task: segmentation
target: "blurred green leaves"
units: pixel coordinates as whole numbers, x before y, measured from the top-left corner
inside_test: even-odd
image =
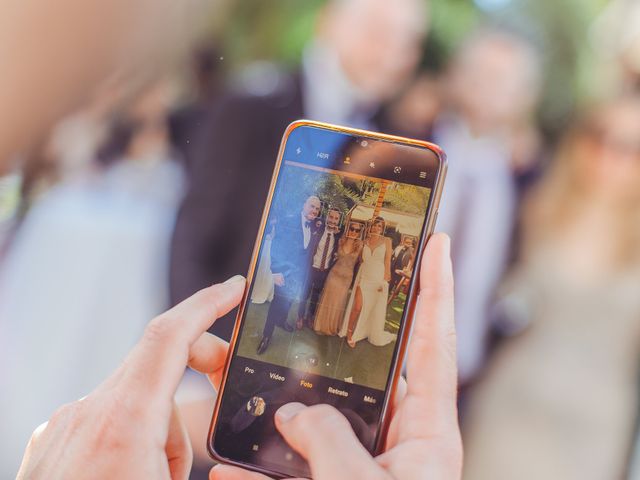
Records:
[[[228,21],[222,28],[221,36],[225,55],[232,65],[241,65],[249,61],[260,60],[274,60],[289,66],[294,66],[298,64],[305,44],[313,35],[316,16],[325,2],[320,0],[241,0],[233,1],[228,11]]]
[[[430,0],[430,31],[422,67],[433,69],[442,68],[447,59],[463,39],[477,27],[486,24],[506,28],[522,34],[536,43],[543,57],[545,69],[544,91],[540,119],[548,130],[556,130],[564,121],[575,105],[589,92],[592,79],[592,55],[588,32],[593,22],[608,0],[510,0],[500,7],[488,10],[481,10],[473,0]],[[228,0],[224,22],[218,22],[220,31],[216,33],[228,69],[232,70],[254,60],[272,60],[292,69],[298,65],[305,44],[313,35],[317,16],[326,0]]]

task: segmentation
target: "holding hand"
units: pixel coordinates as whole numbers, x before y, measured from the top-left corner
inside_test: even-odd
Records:
[[[449,240],[445,235],[437,234],[430,239],[420,271],[421,287],[407,362],[408,382],[401,381],[395,396],[390,427],[384,453],[373,458],[359,442],[345,417],[329,405],[304,406],[298,403],[291,403],[279,408],[275,418],[276,426],[288,443],[309,462],[313,478],[319,480],[345,480],[355,478],[417,480],[457,480],[461,477],[462,449],[457,417],[456,402],[457,379],[454,318],[453,313],[453,283],[449,253]],[[266,480],[266,476],[219,464],[211,472],[211,480]]]
[[[244,279],[239,277],[203,290],[149,323],[142,338],[118,370],[87,397],[60,408],[49,422],[34,432],[17,478],[22,479],[72,479],[81,478],[112,479],[188,479],[192,459],[191,447],[173,401],[174,394],[187,365],[208,375],[214,386],[219,384],[228,348],[227,343],[206,332],[216,318],[225,314],[239,303],[245,287]],[[309,462],[314,480],[338,480],[354,478],[456,480],[460,478],[462,453],[456,408],[455,332],[453,318],[453,289],[448,237],[436,234],[429,242],[421,270],[421,287],[407,365],[409,383],[400,382],[392,407],[392,417],[384,453],[374,458],[360,444],[346,419],[334,408],[326,405],[306,406],[294,403],[283,406],[276,414],[276,426],[289,444]],[[209,478],[258,480],[266,477],[234,467],[220,465],[213,468]]]
[[[285,284],[285,280],[283,275],[279,273],[275,273],[274,275],[273,273],[274,284],[279,287],[283,287]]]
[[[244,291],[245,281],[243,277],[235,277],[223,284],[215,285],[201,291],[149,323],[141,339],[118,370],[87,397],[62,407],[52,417],[50,421],[37,429],[29,444],[18,475],[18,479],[78,479],[82,478],[107,479],[187,479],[191,468],[192,458],[191,445],[172,399],[187,365],[208,374],[214,384],[219,384],[228,346],[226,342],[206,332],[215,319],[225,314],[238,304]]]

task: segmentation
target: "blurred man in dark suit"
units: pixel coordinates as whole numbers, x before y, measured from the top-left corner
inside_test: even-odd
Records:
[[[299,299],[307,279],[310,265],[310,255],[316,251],[322,231],[316,223],[322,205],[318,197],[310,196],[305,202],[301,212],[283,217],[277,221],[276,232],[271,249],[271,268],[274,279],[274,296],[269,308],[261,341],[258,346],[257,351],[258,355],[264,353],[269,345],[275,326],[279,326],[288,332],[293,332],[293,327],[287,323],[288,314],[293,302]]]
[[[199,142],[194,147],[192,181],[178,218],[172,246],[171,277],[172,302],[178,302],[197,290],[226,277],[229,273],[247,270],[277,154],[279,144],[286,126],[295,119],[306,118],[365,128],[385,129],[379,111],[381,105],[395,95],[412,74],[419,59],[427,22],[423,0],[333,0],[328,3],[319,17],[316,35],[305,50],[301,70],[295,75],[282,79],[273,90],[259,94],[235,93],[221,99],[212,112]],[[232,327],[232,316],[215,324],[217,335],[229,338]]]

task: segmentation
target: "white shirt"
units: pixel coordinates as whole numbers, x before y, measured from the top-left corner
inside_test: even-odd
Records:
[[[308,247],[310,240],[311,235],[310,228],[307,223],[307,219],[303,213],[301,213],[301,219],[303,232],[304,244],[304,250]]]
[[[313,258],[313,268],[325,270],[329,267],[331,259],[331,253],[333,250],[336,232],[331,232],[326,228],[321,238]],[[325,260],[323,265],[322,263],[322,259],[325,248],[326,248],[327,240],[329,240],[329,244],[327,250],[327,254]],[[329,239],[329,234],[332,236]]]

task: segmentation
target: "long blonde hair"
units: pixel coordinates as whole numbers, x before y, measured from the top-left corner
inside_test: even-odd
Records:
[[[625,95],[589,108],[566,134],[560,143],[554,160],[544,178],[525,200],[523,211],[523,254],[527,255],[544,243],[551,242],[561,234],[562,228],[572,221],[592,192],[581,171],[584,167],[584,163],[578,152],[578,143],[589,134],[588,129],[606,109],[616,105],[635,104],[640,116],[640,95]],[[640,260],[640,181],[637,195],[633,195],[611,213],[617,220],[618,230],[612,233],[618,241],[616,248],[615,260],[618,267]]]

